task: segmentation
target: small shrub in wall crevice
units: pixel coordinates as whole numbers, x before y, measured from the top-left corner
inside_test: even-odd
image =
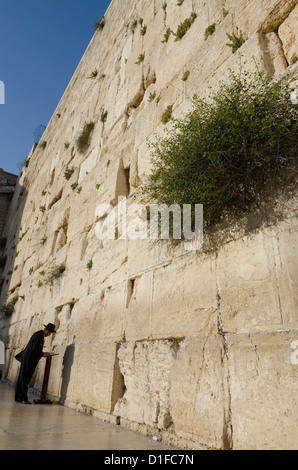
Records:
[[[290,84],[287,80],[272,81],[264,74],[257,71],[230,73],[229,81],[220,83],[218,92],[211,92],[209,98],[201,99],[195,95],[193,99],[193,109],[184,118],[172,119],[172,127],[166,130],[166,136],[157,137],[155,142],[148,142],[152,159],[152,172],[140,190],[149,199],[160,204],[204,204],[204,223],[205,227],[218,223],[224,213],[238,217],[260,206],[264,199],[262,195],[274,194],[279,189],[293,188],[298,175],[298,108],[290,99]]]

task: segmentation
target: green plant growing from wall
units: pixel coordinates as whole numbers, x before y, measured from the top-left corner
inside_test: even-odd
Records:
[[[177,6],[181,6],[184,2],[184,0],[178,0],[177,2]]]
[[[64,264],[59,264],[61,265],[52,266],[54,267],[50,268],[48,273],[44,275],[46,276],[46,277],[44,281],[44,284],[51,284],[51,286],[54,282],[55,281],[61,278],[66,269]]]
[[[140,64],[144,61],[145,55],[145,53],[141,53],[143,54],[139,54],[138,59],[138,60],[134,63],[138,65]]]
[[[91,79],[95,79],[96,78],[98,74],[98,70],[96,69],[94,69],[91,73],[89,77],[87,78]]]
[[[71,188],[73,191],[77,189],[78,185],[78,182],[73,182],[75,183],[71,184]]]
[[[223,18],[226,18],[229,12],[224,8],[222,8],[222,12]]]
[[[172,31],[170,27],[168,27],[165,34],[164,35],[164,39],[160,42],[165,43],[167,43],[169,39],[171,34],[172,34]]]
[[[14,311],[15,306],[19,298],[19,297],[17,294],[10,299],[9,300],[6,304],[1,306],[1,310],[5,315],[10,316]]]
[[[154,100],[156,97],[156,91],[152,92],[151,91],[148,99],[149,102],[155,101]]]
[[[108,111],[103,111],[105,112],[102,112],[100,119],[101,122],[104,123],[106,122],[108,115]]]
[[[194,22],[197,16],[198,15],[194,12],[192,12],[189,18],[186,18],[183,22],[179,24],[177,30],[175,34],[175,41],[177,41],[181,40],[190,28]]]
[[[75,168],[73,167],[71,168],[67,168],[64,173],[64,177],[66,180],[70,180],[70,179],[75,171]]]
[[[147,25],[144,25],[141,29],[140,33],[142,37],[143,36],[146,34],[147,30]]]
[[[101,19],[101,20],[95,22],[94,25],[95,31],[102,31],[105,25],[105,20],[103,16]]]
[[[204,37],[206,41],[209,36],[213,35],[213,34],[215,31],[216,26],[214,22],[213,24],[210,25],[206,28]]]
[[[133,20],[130,26],[130,29],[133,34],[134,34],[136,28],[138,24],[138,20],[136,19],[134,20]]]
[[[164,22],[166,22],[167,16],[167,2],[164,2],[162,6],[162,8],[164,11]]]
[[[21,229],[20,229],[21,230],[20,235],[18,241],[18,243],[22,241],[22,240],[26,235],[27,234],[29,229],[26,229],[23,233]]]
[[[37,146],[43,150],[46,148],[47,144],[47,143],[48,142],[44,141],[42,142]]]
[[[84,154],[88,149],[90,144],[91,134],[95,126],[96,125],[92,122],[88,122],[90,123],[85,123],[82,133],[79,136],[76,141],[76,145],[77,149],[80,154]]]
[[[39,209],[43,214],[46,210],[46,206],[40,206]]]
[[[181,119],[173,119],[173,126],[167,130],[167,137],[160,137],[154,142],[148,142],[151,150],[153,170],[147,181],[143,186],[143,193],[148,198],[160,204],[204,204],[204,227],[211,226],[220,221],[222,216],[237,217],[251,210],[255,211],[267,187],[282,190],[293,185],[297,177],[297,156],[298,110],[290,100],[290,85],[284,81],[271,82],[267,76],[258,72],[242,72],[238,74],[230,72],[229,81],[219,84],[219,91],[210,93],[209,97],[203,100],[194,95],[193,102],[193,110]]]
[[[190,73],[189,69],[188,71],[187,69],[183,74],[181,79],[183,80],[181,81],[187,81],[189,77]]]
[[[162,115],[161,120],[161,121],[163,124],[167,124],[170,120],[172,115],[173,108],[172,105],[168,105],[166,109]]]
[[[231,35],[227,33],[226,34],[230,40],[232,42],[226,44],[227,46],[232,48],[232,52],[233,54],[245,43],[245,39],[244,39],[241,31],[240,30],[240,35],[238,36],[233,32]]]
[[[92,259],[90,259],[86,266],[89,271],[91,270],[93,266],[93,262]]]

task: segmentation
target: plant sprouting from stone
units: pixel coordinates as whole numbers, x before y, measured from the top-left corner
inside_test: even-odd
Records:
[[[66,180],[69,180],[72,176],[75,171],[75,168],[73,167],[71,168],[67,168],[64,173],[64,176]]]
[[[161,120],[161,121],[163,124],[167,124],[170,120],[172,115],[173,108],[172,105],[168,105],[166,109],[162,115]]]
[[[1,310],[5,315],[10,316],[14,311],[15,306],[20,296],[16,295],[12,297],[11,297],[6,304],[1,306]]]
[[[156,91],[152,92],[151,91],[148,99],[149,102],[155,101],[154,100],[156,97]]]
[[[144,25],[141,29],[140,33],[143,37],[146,33],[147,31],[147,25]]]
[[[93,261],[94,260],[90,259],[86,266],[89,271],[92,269],[93,265]]]
[[[166,137],[159,137],[156,142],[150,142],[153,170],[143,187],[145,196],[160,204],[204,204],[204,223],[206,227],[218,223],[223,215],[238,216],[254,209],[266,192],[265,188],[278,188],[282,191],[288,187],[292,187],[298,175],[297,148],[298,122],[298,109],[290,100],[290,86],[285,80],[272,82],[267,76],[257,71],[253,73],[243,72],[231,73],[227,82],[220,82],[218,91],[210,93],[209,98],[203,99],[193,96],[193,109],[184,118],[172,119],[173,125],[167,131]]]
[[[44,141],[42,142],[37,146],[43,150],[46,148],[47,144],[47,143],[48,142]]]
[[[46,278],[45,276],[44,284],[50,284],[52,285],[55,280],[57,280],[62,277],[65,270],[66,269],[64,264],[59,264],[61,265],[52,266],[54,267],[50,268],[47,274],[45,273]]]
[[[101,19],[102,20],[97,21],[94,23],[94,27],[96,31],[102,31],[105,25],[105,20],[103,16]]]
[[[231,34],[226,33],[227,37],[229,38],[231,42],[226,44],[227,46],[232,48],[232,53],[234,53],[244,44],[245,40],[243,37],[242,33],[240,30],[240,34],[238,37],[234,32]]]
[[[181,80],[182,78],[182,81],[187,81],[190,74],[190,72],[191,71],[187,70],[183,73]]]
[[[167,43],[171,34],[172,34],[172,31],[170,27],[168,27],[165,34],[164,35],[164,39],[160,42],[164,43]]]
[[[143,54],[139,54],[138,59],[138,60],[134,63],[138,65],[140,64],[144,61],[145,55],[145,53],[141,53]]]
[[[102,123],[105,123],[107,119],[108,115],[108,111],[103,111],[101,115],[100,120]]]
[[[130,26],[131,32],[134,34],[136,28],[138,23],[138,20],[136,19],[134,20],[133,20]]]
[[[216,26],[214,22],[213,24],[210,25],[206,28],[204,37],[206,41],[208,37],[212,35],[215,31]]]
[[[95,126],[96,125],[92,122],[88,122],[90,123],[85,123],[82,133],[79,136],[76,141],[76,145],[77,149],[80,154],[84,154],[87,150],[88,149],[90,144],[91,134]]]
[[[98,70],[96,69],[94,69],[91,73],[89,77],[87,78],[91,79],[95,79],[96,78],[98,74]]]
[[[73,191],[77,189],[78,185],[78,182],[74,182],[76,183],[71,184],[71,188]]]
[[[223,18],[227,18],[225,17],[227,16],[229,12],[224,8],[223,7],[222,12]]]
[[[187,18],[181,23],[179,25],[175,34],[176,38],[175,37],[175,41],[181,40],[190,28],[194,22],[197,16],[198,15],[194,12],[192,12],[189,18]]]

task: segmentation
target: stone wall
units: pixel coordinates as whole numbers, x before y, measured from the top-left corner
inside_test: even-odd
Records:
[[[105,16],[105,27],[94,35],[42,138],[42,143],[30,154],[30,163],[19,179],[5,231],[8,243],[2,303],[10,296],[19,294],[13,315],[1,318],[1,337],[6,346],[5,378],[12,383],[16,378],[19,364],[12,358],[26,343],[31,334],[48,322],[54,322],[59,331],[45,344],[60,355],[54,358],[48,393],[66,405],[143,433],[154,435],[181,448],[202,449],[293,449],[297,447],[297,364],[295,346],[298,336],[297,305],[297,200],[291,197],[278,223],[268,214],[267,224],[250,232],[244,229],[237,231],[214,250],[185,251],[184,246],[141,240],[99,240],[95,230],[107,214],[98,210],[99,203],[115,208],[119,196],[126,196],[145,179],[151,169],[147,141],[165,129],[160,119],[167,106],[172,105],[174,117],[190,110],[193,93],[204,96],[210,86],[217,88],[219,80],[228,76],[229,69],[238,70],[240,61],[249,69],[255,68],[255,62],[273,78],[285,73],[297,75],[297,38],[294,34],[298,8],[296,0],[185,0],[179,7],[176,0],[169,0],[165,9],[163,0],[113,0]],[[95,122],[89,148],[82,156],[74,143],[87,122]],[[198,16],[181,41],[175,41],[173,35],[163,42],[168,27],[174,31],[194,11]],[[235,55],[228,46],[226,33],[241,32],[246,41]],[[44,364],[42,359],[31,384],[36,391],[41,389]],[[65,269],[61,276],[49,281],[50,269],[63,265]],[[206,28],[215,23],[215,32],[205,40]],[[187,82],[180,79],[187,69],[190,73]],[[69,179],[64,178],[66,169],[74,169]],[[96,69],[97,77],[89,78]]]

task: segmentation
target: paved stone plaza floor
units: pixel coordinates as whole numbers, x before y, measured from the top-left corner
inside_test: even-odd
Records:
[[[92,417],[60,405],[24,405],[14,402],[14,388],[0,381],[0,450],[169,450],[174,449],[173,447],[157,442],[152,439]]]

